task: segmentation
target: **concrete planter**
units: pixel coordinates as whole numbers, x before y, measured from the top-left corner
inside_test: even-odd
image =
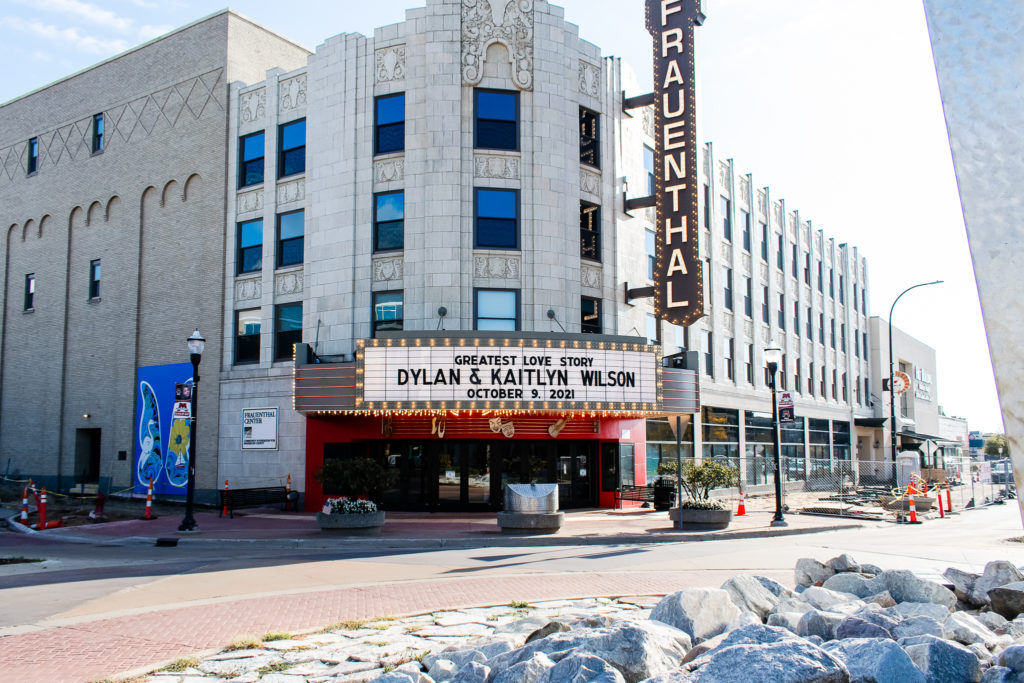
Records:
[[[552,534],[558,532],[564,521],[564,512],[544,513],[508,512],[497,512],[497,520],[503,534]]]
[[[672,521],[677,521],[681,512],[683,528],[704,530],[723,529],[728,527],[732,516],[732,511],[728,509],[720,510],[710,510],[681,508],[674,508],[669,511],[669,516]]]
[[[322,512],[317,512],[317,521],[322,531],[343,535],[362,535],[366,536],[379,535],[385,520],[385,511],[379,511],[371,513],[345,514],[335,513],[326,514]]]

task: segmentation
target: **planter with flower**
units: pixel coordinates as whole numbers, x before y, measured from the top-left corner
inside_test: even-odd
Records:
[[[327,494],[341,494],[340,496],[327,498],[321,512],[317,512],[317,522],[322,530],[357,535],[378,535],[385,520],[385,513],[376,504],[391,478],[388,471],[374,459],[368,458],[327,460],[316,476]]]
[[[685,459],[682,464],[681,482],[683,490],[687,497],[678,507],[670,510],[670,519],[675,521],[681,518],[684,528],[707,529],[717,529],[726,528],[730,523],[732,514],[731,510],[720,502],[711,500],[710,493],[712,489],[736,485],[738,481],[738,470],[722,463],[711,460],[704,460],[698,465],[691,459]],[[659,474],[668,475],[675,474],[675,462],[665,462],[671,472],[663,471],[659,464]]]

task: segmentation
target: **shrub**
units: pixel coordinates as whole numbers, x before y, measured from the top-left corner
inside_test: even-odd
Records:
[[[324,514],[361,514],[377,512],[378,509],[376,504],[368,500],[356,500],[345,497],[328,498],[323,507]]]

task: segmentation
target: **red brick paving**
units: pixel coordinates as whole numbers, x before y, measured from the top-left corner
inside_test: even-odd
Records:
[[[488,577],[465,577],[381,584],[222,602],[91,621],[0,638],[0,679],[28,683],[80,682],[114,677],[125,672],[144,670],[165,661],[224,646],[242,635],[260,635],[272,630],[297,631],[316,628],[341,620],[412,614],[444,609],[507,604],[513,600],[537,601],[581,597],[665,594],[689,585],[720,585],[722,578],[717,572],[610,572]]]

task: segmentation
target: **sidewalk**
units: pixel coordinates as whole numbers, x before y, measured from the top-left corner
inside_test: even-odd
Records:
[[[181,516],[167,515],[154,520],[134,520],[48,530],[39,534],[39,538],[88,543],[155,543],[158,538],[176,538],[180,544],[212,542],[258,543],[269,547],[310,548],[358,547],[363,548],[457,548],[487,546],[596,545],[675,542],[768,537],[821,532],[882,523],[877,521],[794,514],[786,515],[787,527],[771,527],[772,513],[757,511],[734,517],[728,529],[715,531],[674,529],[667,513],[641,509],[591,509],[566,512],[564,525],[556,534],[536,535],[503,535],[493,513],[433,513],[389,512],[379,537],[351,537],[320,531],[313,513],[292,513],[269,509],[257,509],[238,514],[232,519],[207,511],[196,512],[199,533],[178,533]]]

